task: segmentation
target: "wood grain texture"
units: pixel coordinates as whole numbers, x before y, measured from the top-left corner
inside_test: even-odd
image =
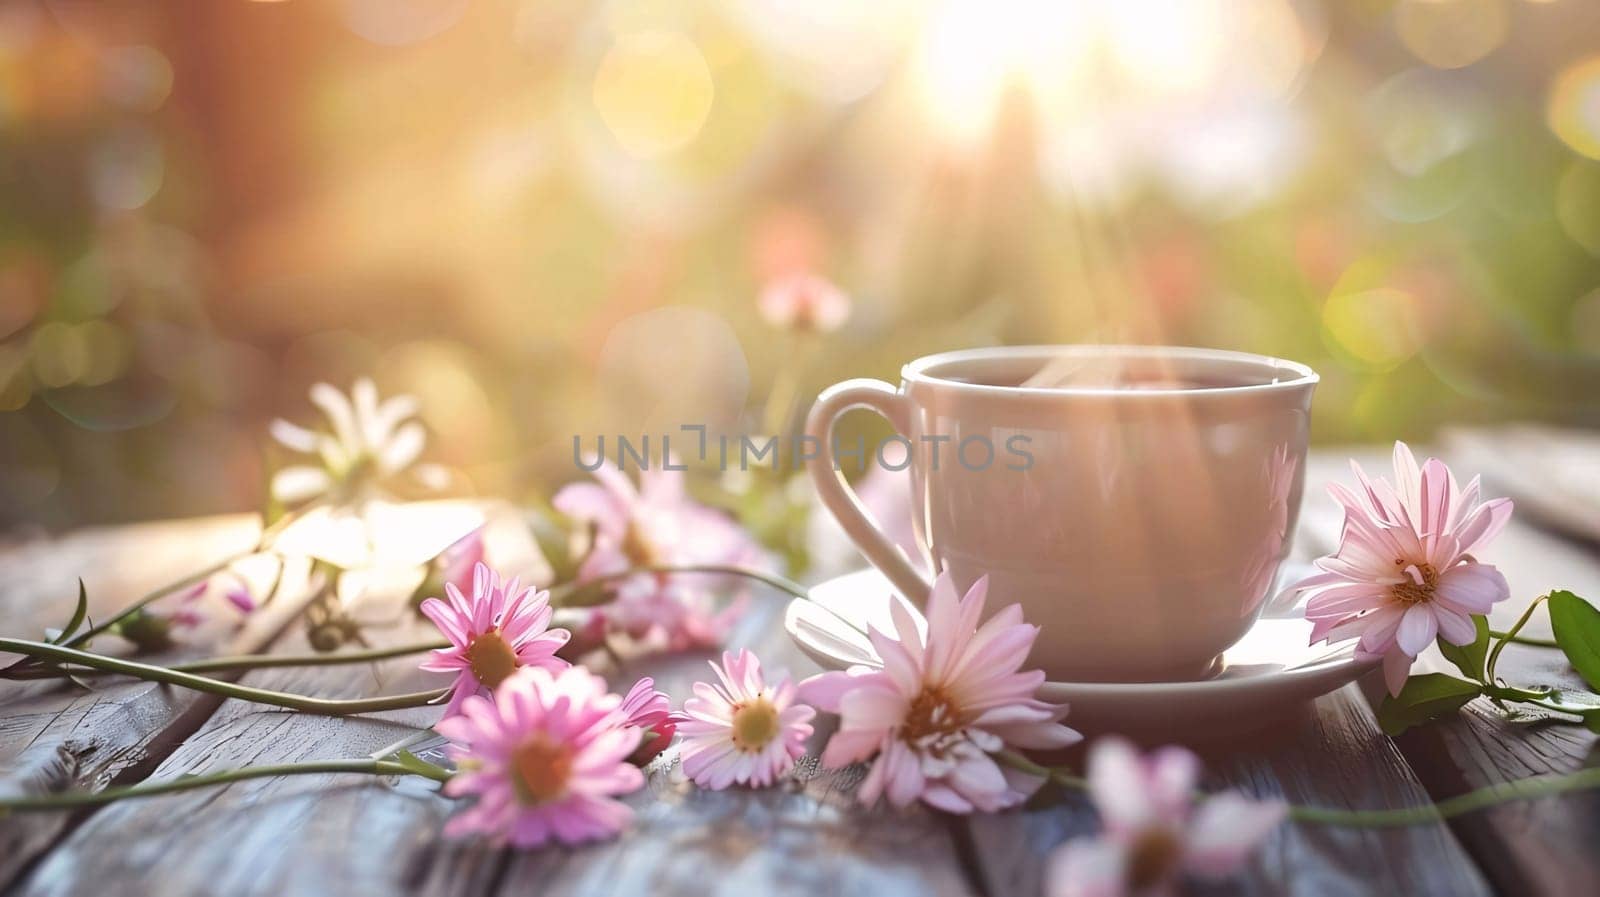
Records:
[[[183,690],[121,679],[103,680],[92,693],[54,683],[0,682],[0,790],[88,790],[139,778],[220,705],[220,699]],[[38,638],[46,627],[64,623],[76,601],[76,577],[84,576],[93,620],[104,618],[140,595],[197,568],[251,546],[260,531],[253,517],[239,516],[88,530],[61,539],[39,539],[11,546],[0,555],[0,613],[5,633]],[[0,819],[0,888],[10,881],[74,821],[72,813],[26,814]],[[188,645],[162,659],[206,651],[250,652],[268,641],[296,609],[292,583],[282,600],[253,617],[246,627],[216,626],[192,635]],[[118,639],[108,636],[96,641],[99,650],[116,650]],[[0,663],[10,663],[14,656],[0,654]]]
[[[15,894],[391,894],[408,874],[407,859],[434,840],[450,808],[429,782],[346,775],[321,775],[258,780],[103,807],[69,835],[15,888]],[[152,772],[150,781],[249,765],[364,756],[380,750],[432,722],[440,712],[432,707],[341,719],[300,714],[229,699]],[[269,669],[249,673],[241,681],[252,686],[329,697],[357,697],[431,687],[415,670],[416,658],[402,658],[368,666]],[[407,615],[402,625],[369,631],[375,645],[414,641],[427,633]],[[299,626],[272,645],[275,652],[309,652]],[[471,883],[472,876],[464,874],[437,882],[440,892]]]

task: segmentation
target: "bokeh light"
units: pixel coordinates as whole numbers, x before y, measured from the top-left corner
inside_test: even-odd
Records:
[[[645,31],[619,35],[601,62],[594,80],[593,98],[600,115],[622,147],[635,156],[648,158],[678,149],[695,138],[707,120],[715,93],[715,86],[704,56],[696,45],[682,34],[664,31]]]
[[[1422,61],[1440,69],[1457,69],[1476,62],[1495,50],[1505,41],[1509,30],[1508,0],[1401,0],[1394,12],[1396,30],[1405,46]]]
[[[1594,255],[1600,258],[1600,164],[1581,161],[1571,164],[1558,182],[1555,203],[1556,214],[1566,235]]]
[[[1547,107],[1547,119],[1550,127],[1560,139],[1575,151],[1591,158],[1600,159],[1600,54],[1574,64],[1559,74],[1550,91]]]
[[[1418,322],[1418,302],[1414,296],[1397,288],[1384,286],[1361,290],[1337,291],[1324,304],[1322,318],[1324,327],[1333,346],[1370,370],[1381,371],[1392,369],[1415,355],[1422,345]]]
[[[1427,439],[1443,425],[1500,414],[1588,427],[1600,420],[1600,6],[1511,0],[812,0],[350,0],[184,5],[31,0],[0,8],[0,525],[122,519],[252,507],[261,497],[263,423],[274,415],[303,416],[306,387],[373,374],[385,390],[418,394],[434,451],[464,491],[533,499],[571,475],[571,435],[669,430],[695,419],[735,434],[785,426],[768,393],[804,399],[842,376],[892,377],[906,358],[957,346],[994,343],[1132,341],[1224,346],[1300,359],[1321,372],[1314,439]],[[819,276],[850,296],[851,317],[832,334],[793,334],[761,317],[756,299],[774,279]]]
[[[461,19],[469,4],[469,0],[342,0],[346,23],[353,32],[375,43],[388,46],[403,46],[421,42],[446,31]]]

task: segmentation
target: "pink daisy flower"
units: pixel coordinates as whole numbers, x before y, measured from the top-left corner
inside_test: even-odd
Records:
[[[763,318],[774,327],[806,332],[830,332],[839,328],[848,318],[851,311],[851,301],[845,293],[825,278],[810,273],[796,273],[779,277],[768,283],[759,296],[758,307]]]
[[[445,828],[446,835],[488,834],[497,842],[532,848],[553,839],[567,845],[607,837],[621,830],[632,819],[632,810],[612,797],[634,791],[644,784],[643,774],[626,760],[638,742],[638,731],[626,725],[620,697],[607,693],[604,682],[579,666],[555,671],[537,667],[524,669],[503,681],[490,699],[475,694],[464,701],[461,714],[441,721],[435,728],[454,743],[448,751],[460,770],[443,788],[447,796],[476,796],[476,804],[454,817]]]
[[[537,592],[532,588],[520,590],[516,579],[502,586],[499,576],[480,563],[475,566],[470,600],[453,583],[445,586],[448,602],[433,597],[422,603],[420,609],[452,643],[450,647],[436,650],[420,666],[422,670],[457,673],[445,717],[457,714],[468,696],[491,692],[521,668],[536,667],[558,672],[569,664],[554,654],[566,643],[570,635],[566,629],[549,629],[552,613],[546,592]]]
[[[883,796],[898,807],[920,800],[949,812],[995,811],[1019,804],[1042,784],[1042,780],[999,764],[993,756],[1005,749],[1056,749],[1078,742],[1082,736],[1059,722],[1067,708],[1038,701],[1033,695],[1046,679],[1042,671],[1020,671],[1039,630],[1023,622],[1019,606],[1005,607],[980,627],[988,581],[983,577],[959,600],[948,572],[939,574],[929,598],[926,635],[903,602],[892,602],[895,635],[873,629],[867,634],[883,661],[883,669],[858,668],[815,676],[801,685],[802,697],[820,709],[840,714],[840,727],[827,744],[821,762],[834,768],[877,757],[858,792],[861,802],[871,804]]]
[[[695,502],[686,495],[684,471],[656,466],[641,472],[638,488],[619,468],[604,460],[593,473],[598,483],[571,483],[555,495],[553,505],[565,515],[592,528],[594,541],[578,570],[578,583],[644,566],[712,564],[767,566],[766,557],[751,537],[727,516]],[[743,609],[738,599],[719,612],[715,589],[726,577],[704,574],[640,573],[614,585],[614,601],[602,611],[606,623],[634,638],[662,640],[670,651],[719,645]]]
[[[1356,654],[1361,658],[1382,659],[1385,680],[1391,694],[1399,694],[1415,658],[1438,637],[1454,645],[1470,644],[1477,636],[1471,616],[1487,613],[1495,603],[1509,597],[1509,585],[1496,567],[1478,562],[1471,552],[1489,542],[1504,526],[1513,512],[1510,499],[1481,500],[1478,477],[1461,490],[1445,463],[1430,457],[1420,468],[1406,444],[1397,441],[1394,453],[1395,483],[1369,479],[1358,465],[1352,464],[1360,489],[1359,495],[1339,484],[1330,484],[1329,491],[1346,510],[1341,543],[1335,554],[1316,561],[1322,571],[1295,584],[1291,589],[1309,592],[1305,615],[1313,622],[1312,642],[1360,639]]]
[[[655,689],[653,678],[643,677],[637,681],[621,702],[627,725],[640,731],[640,743],[628,760],[638,766],[646,765],[664,750],[672,740],[676,730],[676,721],[667,695]]]
[[[797,690],[786,675],[770,686],[765,682],[758,658],[746,649],[736,654],[724,652],[721,665],[710,663],[721,684],[694,683],[695,696],[686,701],[677,727],[683,738],[681,753],[684,771],[696,784],[717,791],[736,783],[766,787],[788,772],[805,750],[805,743],[813,731],[814,708],[796,702]]]
[[[1287,806],[1279,801],[1257,801],[1232,791],[1210,797],[1196,809],[1193,804],[1200,762],[1189,750],[1169,746],[1142,757],[1127,741],[1105,737],[1091,747],[1088,760],[1088,789],[1105,827],[1101,836],[1071,840],[1053,853],[1047,873],[1046,894],[1050,897],[1117,897],[1168,893],[1182,872],[1213,879],[1233,873],[1285,817]]]

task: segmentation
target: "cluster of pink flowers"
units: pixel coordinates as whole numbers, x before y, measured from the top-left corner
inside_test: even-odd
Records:
[[[1482,501],[1478,477],[1461,489],[1446,464],[1432,457],[1420,466],[1407,446],[1397,441],[1394,452],[1394,482],[1368,478],[1359,465],[1351,463],[1360,489],[1354,492],[1339,484],[1330,484],[1330,492],[1346,511],[1341,542],[1335,553],[1316,561],[1321,571],[1291,587],[1309,593],[1305,614],[1313,624],[1312,642],[1358,639],[1358,657],[1381,660],[1389,693],[1399,694],[1415,658],[1438,638],[1455,645],[1469,645],[1477,636],[1472,616],[1486,614],[1494,604],[1510,596],[1508,584],[1496,567],[1478,561],[1472,552],[1487,544],[1504,526],[1512,514],[1512,501],[1504,498]]]
[[[642,470],[638,487],[620,469],[603,459],[594,471],[595,483],[580,482],[566,486],[553,497],[554,507],[593,533],[593,540],[579,568],[576,581],[581,584],[642,567],[728,565],[763,568],[771,565],[766,555],[747,532],[726,515],[693,501],[686,492],[684,471],[665,464]],[[641,572],[609,584],[614,599],[597,611],[596,628],[620,632],[674,651],[721,645],[744,608],[745,596],[739,587],[727,584],[728,577],[714,574]],[[719,609],[719,592],[732,595]]]
[[[620,798],[643,787],[642,767],[655,759],[677,734],[684,774],[701,788],[769,787],[790,773],[812,735],[816,706],[840,715],[840,724],[821,757],[829,767],[869,761],[872,767],[857,792],[860,802],[904,806],[917,801],[953,813],[992,812],[1019,804],[1045,781],[1004,762],[1007,751],[1065,748],[1081,737],[1060,722],[1066,709],[1034,698],[1044,674],[1020,669],[1038,633],[1013,604],[981,623],[988,584],[982,579],[960,597],[947,573],[936,580],[924,622],[896,603],[893,633],[868,633],[885,665],[817,675],[796,686],[785,674],[769,677],[751,651],[724,652],[712,682],[698,682],[679,713],[647,677],[619,697],[601,679],[554,656],[567,634],[550,628],[547,595],[507,584],[480,562],[469,595],[450,585],[448,602],[431,599],[422,608],[451,641],[424,668],[458,673],[452,700],[439,729],[459,770],[444,787],[449,796],[474,798],[445,828],[448,835],[480,834],[509,845],[575,844],[615,835],[630,823],[634,811]],[[1048,888],[1052,897],[1150,893],[1171,883],[1181,873],[1217,876],[1233,871],[1282,818],[1285,806],[1224,793],[1193,806],[1199,763],[1189,752],[1170,747],[1144,760],[1120,740],[1098,742],[1090,752],[1089,789],[1105,823],[1102,835],[1065,844],[1052,863]]]
[[[926,637],[905,608],[897,610],[895,636],[873,631],[885,668],[816,676],[798,686],[782,674],[770,679],[750,651],[728,652],[711,666],[716,681],[698,683],[678,714],[650,679],[639,680],[624,698],[609,694],[596,678],[554,655],[567,639],[566,630],[551,629],[547,594],[501,582],[498,575],[478,563],[470,596],[449,584],[448,601],[429,599],[421,607],[452,643],[425,662],[424,669],[457,673],[441,732],[453,741],[463,773],[450,784],[449,794],[477,796],[475,807],[452,822],[452,832],[484,832],[524,845],[551,839],[573,842],[616,831],[631,815],[614,797],[639,786],[638,774],[621,771],[652,760],[677,734],[685,774],[701,787],[769,786],[787,775],[806,748],[818,704],[842,716],[823,756],[831,766],[876,759],[859,795],[868,804],[885,797],[896,806],[919,800],[952,812],[990,811],[1016,805],[1043,781],[1015,771],[997,760],[1005,749],[1061,748],[1079,738],[1059,722],[1066,709],[1033,698],[1044,674],[1018,671],[1037,633],[1014,605],[980,626],[987,583],[981,582],[959,600],[948,576],[941,576],[930,599]]]

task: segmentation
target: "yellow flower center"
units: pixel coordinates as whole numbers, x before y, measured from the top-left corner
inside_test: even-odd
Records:
[[[491,689],[495,688],[517,670],[519,664],[513,649],[505,640],[497,628],[474,638],[464,652],[474,677],[482,684]]]
[[[911,703],[901,728],[902,739],[909,743],[916,743],[930,736],[945,735],[959,731],[962,727],[960,711],[941,688],[929,685]]]
[[[624,554],[634,566],[642,567],[659,565],[665,560],[660,550],[635,521],[629,522],[620,547]]]
[[[732,739],[737,749],[748,753],[758,753],[780,734],[779,714],[775,706],[763,696],[752,701],[735,706],[732,716]]]
[[[1391,594],[1395,600],[1406,606],[1429,602],[1433,598],[1439,578],[1437,571],[1430,565],[1426,563],[1407,568],[1405,581],[1391,587]],[[1396,564],[1403,564],[1403,559],[1397,559]]]
[[[1134,841],[1127,854],[1125,871],[1130,892],[1139,893],[1152,889],[1166,881],[1174,873],[1182,853],[1182,844],[1175,834],[1164,828],[1151,828],[1141,833]]]
[[[520,800],[527,804],[543,803],[561,796],[565,791],[571,772],[573,759],[571,750],[540,735],[517,748],[512,757],[513,781]]]

